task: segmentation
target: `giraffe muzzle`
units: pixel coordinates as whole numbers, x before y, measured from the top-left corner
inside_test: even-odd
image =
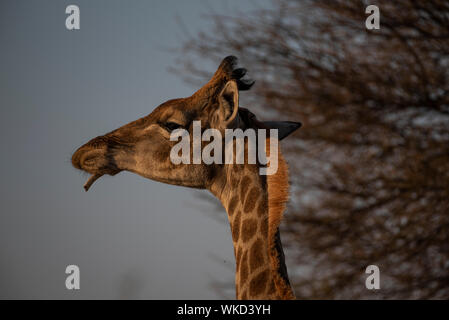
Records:
[[[94,182],[105,174],[114,175],[120,172],[121,170],[117,168],[110,153],[107,148],[105,144],[93,146],[92,141],[79,148],[72,156],[72,165],[76,168],[91,174],[90,178],[87,181],[84,186],[85,191],[87,192]]]

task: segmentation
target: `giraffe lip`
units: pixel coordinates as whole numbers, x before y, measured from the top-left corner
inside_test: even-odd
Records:
[[[115,170],[109,169],[109,170],[95,173],[91,174],[90,178],[87,180],[83,187],[84,187],[85,191],[87,192],[93,184],[93,183],[104,175],[107,174],[113,176],[114,176],[124,170],[116,169]]]
[[[87,181],[84,186],[85,191],[87,192],[93,183],[102,176],[104,175],[102,174],[92,174],[90,178]]]

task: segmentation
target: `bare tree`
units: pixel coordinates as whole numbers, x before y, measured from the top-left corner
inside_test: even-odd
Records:
[[[376,1],[381,13],[380,30],[366,30],[365,25],[367,1],[351,0],[315,1],[275,1],[269,9],[257,9],[250,15],[225,16],[217,14],[210,15],[214,28],[187,39],[183,52],[183,72],[201,78],[205,75],[199,70],[192,68],[191,58],[200,56],[216,62],[229,53],[239,56],[257,82],[247,97],[247,107],[259,114],[276,113],[280,118],[301,120],[304,125],[296,137],[283,145],[291,170],[292,198],[283,226],[283,237],[290,263],[290,272],[298,298],[449,298],[449,20],[449,2],[442,0],[415,1],[411,0]],[[381,290],[365,289],[365,268],[372,264],[379,266],[381,273]]]

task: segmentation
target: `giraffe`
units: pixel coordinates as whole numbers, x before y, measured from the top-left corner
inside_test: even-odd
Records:
[[[283,139],[302,125],[298,122],[262,122],[248,109],[239,106],[239,91],[249,90],[254,82],[243,78],[247,71],[243,68],[236,68],[237,58],[229,55],[221,63],[209,82],[189,97],[170,100],[160,105],[150,114],[104,135],[94,138],[79,148],[72,156],[73,167],[92,174],[84,186],[87,191],[94,182],[105,174],[114,175],[122,171],[128,171],[159,182],[200,189],[207,189],[220,200],[227,212],[230,224],[236,264],[235,281],[237,299],[294,299],[295,295],[289,281],[279,231],[279,227],[288,196],[288,167],[279,149],[272,152],[278,152],[278,168],[275,174],[264,176],[259,173],[260,163],[250,164],[246,162],[242,164],[173,164],[170,160],[170,150],[176,142],[169,140],[170,132],[183,127],[192,135],[192,121],[201,120],[201,130],[212,128],[223,131],[229,128],[252,129],[278,129],[278,140]],[[266,153],[270,153],[269,139],[276,139],[269,136],[266,141]],[[247,140],[243,147],[248,150]]]

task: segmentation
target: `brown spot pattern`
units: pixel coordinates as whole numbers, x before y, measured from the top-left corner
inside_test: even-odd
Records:
[[[250,187],[251,180],[250,177],[246,176],[245,176],[241,179],[240,184],[240,199],[243,204],[246,194],[248,191]]]
[[[239,185],[239,180],[237,175],[233,175],[232,177],[231,175],[231,185],[233,189],[237,189]]]
[[[265,270],[261,272],[250,281],[249,288],[249,295],[253,297],[264,292],[269,275],[269,270]]]
[[[244,284],[246,281],[248,277],[248,270],[247,255],[247,251],[245,251],[243,255],[242,259],[240,263],[240,284]]]
[[[262,265],[264,261],[263,248],[263,243],[261,239],[257,239],[253,245],[252,246],[250,251],[249,262],[251,272],[252,272]]]
[[[242,221],[241,234],[241,238],[243,242],[247,242],[248,241],[255,235],[257,228],[257,220],[252,218],[249,218]]]
[[[254,187],[253,187],[248,194],[246,198],[244,208],[244,212],[247,213],[253,210],[254,208],[259,195],[259,191],[258,188]]]
[[[234,196],[231,200],[228,207],[228,212],[229,216],[232,216],[234,213],[236,207],[238,203],[238,197],[236,196]]]
[[[260,222],[259,231],[262,236],[264,239],[268,239],[268,217],[266,217],[260,220]]]
[[[259,217],[260,217],[264,216],[267,210],[266,201],[260,201],[257,209],[257,213]]]
[[[240,246],[237,250],[236,259],[236,272],[240,271],[239,270],[240,265],[241,261],[242,253],[243,252],[241,247]]]
[[[234,242],[237,242],[239,238],[240,232],[240,225],[241,215],[241,211],[239,210],[236,215],[232,224],[232,237]]]
[[[275,293],[275,284],[273,280],[271,280],[270,283],[270,285],[269,285],[267,294],[271,294]]]

